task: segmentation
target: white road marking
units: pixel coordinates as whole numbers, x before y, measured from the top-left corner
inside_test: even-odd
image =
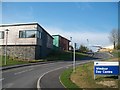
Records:
[[[42,74],[42,76],[39,77],[38,81],[37,81],[37,89],[40,90],[41,87],[40,87],[40,81],[44,75],[46,75],[48,73],[52,72],[52,71],[58,70],[65,67],[61,67],[51,70]],[[72,64],[67,66],[71,66]],[[65,66],[66,67],[66,66]]]
[[[4,79],[5,78],[1,78],[0,81],[3,81]]]
[[[34,68],[22,71],[15,73],[13,74],[16,75],[21,74],[26,72],[34,70],[32,69]]]
[[[62,84],[64,88],[67,88],[62,82],[60,78],[60,77],[59,75],[59,80],[61,84]]]
[[[54,62],[56,63],[52,63],[40,64],[30,66],[26,66],[19,68],[15,68],[7,70],[3,70],[2,73],[14,71],[19,70],[25,68],[31,67],[35,67],[44,66],[50,64],[48,65],[59,63],[64,63],[62,62]]]
[[[47,74],[54,71],[64,68],[72,66],[74,64],[70,64],[70,65],[60,67],[49,71],[42,74],[39,78],[37,82],[37,90],[41,90],[40,83],[40,82],[42,78],[43,77]],[[83,61],[79,63],[78,63],[75,65],[83,64],[94,61],[92,60],[88,61]]]

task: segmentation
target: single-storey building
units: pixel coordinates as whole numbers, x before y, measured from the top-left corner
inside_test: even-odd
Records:
[[[53,37],[42,27],[37,23],[24,23],[20,24],[16,24],[4,25],[0,25],[0,46],[2,46],[2,51],[4,51],[0,54],[5,54],[4,48],[6,45],[7,42],[7,55],[9,55],[9,56],[27,60],[30,60],[43,58],[47,56],[49,54],[53,47]],[[7,35],[7,31],[4,30],[8,30],[8,34]]]
[[[64,50],[68,51],[69,49],[69,44],[70,40],[66,39],[68,38],[63,37],[60,35],[52,35],[54,39],[53,40],[53,49],[58,50]]]

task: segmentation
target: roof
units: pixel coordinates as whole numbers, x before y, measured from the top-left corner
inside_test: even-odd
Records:
[[[0,25],[0,27],[6,27],[13,26],[17,26],[30,25],[38,25],[41,29],[42,27],[42,31],[43,29],[47,34],[53,38],[45,29],[36,22],[30,22],[28,23],[18,23],[8,24],[4,24]]]
[[[70,40],[60,35],[51,35],[54,36],[58,36],[63,38],[69,41],[70,43]]]
[[[11,26],[16,26],[29,25],[35,25],[39,23],[36,22],[29,22],[25,23],[19,23],[7,24],[1,24],[0,27],[4,27]]]

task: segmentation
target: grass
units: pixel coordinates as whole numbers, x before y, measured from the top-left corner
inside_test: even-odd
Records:
[[[25,61],[16,59],[14,60],[12,59],[7,57],[6,61],[7,61],[6,65],[5,64],[5,57],[4,56],[0,56],[0,66],[10,66],[14,65],[25,64],[32,63],[43,62],[43,60],[34,60],[26,61],[24,60]]]
[[[96,76],[96,80],[94,80],[94,74],[93,65],[94,67],[93,63],[86,63],[88,64],[81,65],[76,68],[76,72],[75,73],[71,73],[71,77],[70,77],[73,82],[78,86],[81,88],[117,88],[118,86],[118,77],[116,76],[110,76],[112,77],[104,76]],[[106,84],[107,83],[109,84]]]
[[[31,60],[27,61],[29,60],[24,61],[26,60],[21,60],[15,59],[13,60],[12,58],[8,58],[7,56],[7,65],[4,65],[5,61],[4,63],[5,59],[4,55],[2,58],[0,55],[0,66],[5,66],[16,65],[21,64],[34,63],[39,62],[52,61],[58,61],[62,60],[60,61],[66,60],[64,61],[71,60],[72,60],[72,56],[73,56],[72,52],[65,51],[67,52],[63,51],[65,52],[61,51],[52,51],[54,52],[50,53],[50,55],[43,59],[39,60]],[[76,58],[83,58],[88,56],[85,54],[80,53],[76,53]]]
[[[120,61],[120,51],[119,50],[115,50],[111,53],[114,57],[115,59],[116,57],[116,61]]]
[[[49,61],[50,60],[63,60],[67,61],[68,60],[72,60],[73,54],[72,52],[66,51],[62,52],[64,51],[52,51],[54,52],[50,53],[51,54],[46,57],[48,58],[44,58]],[[77,52],[76,54],[76,58],[80,58],[81,59],[89,55]]]
[[[116,57],[120,58],[120,51],[116,50],[115,49],[112,53],[114,57]]]
[[[69,69],[65,71],[61,74],[61,78],[60,76],[62,82],[64,86],[68,88],[70,90],[74,88],[77,88],[78,90],[78,86],[80,88],[91,88],[95,90],[96,90],[100,89],[101,90],[100,88],[104,89],[103,90],[107,90],[111,88],[118,88],[119,84],[120,86],[120,81],[118,80],[118,76],[96,76],[96,80],[94,80],[94,69],[93,71],[94,67],[94,64],[92,63],[89,63],[81,65],[77,67],[76,68],[76,72],[74,73],[73,74],[72,69]],[[113,58],[111,59],[105,61],[118,61],[118,58]]]
[[[7,66],[20,64],[25,64],[30,62],[26,61],[22,61],[18,60],[13,60],[7,57],[6,61],[7,61],[6,65],[4,64],[5,62],[5,57],[4,56],[0,56],[0,66]]]
[[[75,88],[79,88],[77,85],[72,82],[71,83],[70,76],[72,72],[72,69],[67,69],[69,70],[66,70],[61,74],[60,79],[64,86],[70,90],[74,90]]]

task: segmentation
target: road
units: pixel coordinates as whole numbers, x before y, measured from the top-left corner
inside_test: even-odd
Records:
[[[40,80],[39,87],[46,88],[63,88],[63,87],[59,81],[59,76],[62,72],[65,69],[71,66],[72,65],[72,61],[60,61],[62,62],[58,62],[43,64],[30,66],[22,67],[17,68],[13,69],[6,70],[2,72],[2,78],[0,80],[1,80],[3,85],[2,85],[4,89],[5,90],[8,88],[12,88],[11,90],[13,90],[13,88],[26,88],[27,89],[28,87],[28,90],[37,90],[37,83],[39,78]],[[104,58],[109,57],[110,57],[110,55],[105,53],[97,53],[96,55],[95,53],[95,58],[99,57],[100,56],[104,56]],[[76,62],[76,64],[80,64],[90,61],[89,59],[87,60],[81,60]]]

